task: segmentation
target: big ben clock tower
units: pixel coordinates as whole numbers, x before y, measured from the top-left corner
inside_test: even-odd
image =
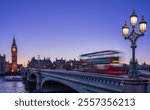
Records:
[[[17,72],[17,47],[15,38],[14,37],[13,42],[11,48],[12,62],[12,70],[10,71],[14,72]]]

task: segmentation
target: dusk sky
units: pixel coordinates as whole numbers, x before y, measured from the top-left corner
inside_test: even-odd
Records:
[[[131,43],[123,38],[122,33],[122,27],[126,19],[127,23],[131,31],[130,19],[133,9],[135,9],[139,21],[141,20],[141,16],[144,15],[144,17],[147,22],[147,31],[144,36],[138,39],[136,53],[136,57],[139,63],[145,62],[150,64],[150,26],[149,28],[150,20],[150,0],[0,0],[0,54],[6,54],[7,61],[11,62],[11,53],[10,48],[15,34],[16,41],[18,48],[18,63],[27,64],[28,59],[29,61],[34,55],[37,59],[38,53],[42,59],[45,57],[50,57],[52,61],[56,58],[74,59],[73,58],[79,59],[79,55],[86,53],[99,51],[106,50],[118,50],[123,52],[125,54],[123,56],[124,62],[128,63],[131,56],[131,49],[130,47]],[[137,31],[139,31],[138,26],[137,27]]]

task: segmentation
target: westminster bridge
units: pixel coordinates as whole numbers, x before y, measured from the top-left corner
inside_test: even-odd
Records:
[[[21,72],[28,83],[31,87],[39,92],[46,93],[58,93],[56,92],[63,93],[108,93],[137,93],[149,93],[150,91],[150,75],[143,75],[136,79],[128,78],[127,75],[118,75],[120,76],[114,75],[103,74],[91,73],[75,71],[59,70],[39,69],[30,69],[26,70],[25,68],[22,68]]]

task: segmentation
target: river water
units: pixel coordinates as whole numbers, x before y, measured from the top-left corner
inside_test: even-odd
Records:
[[[0,93],[24,93],[28,92],[25,88],[25,87],[24,83],[20,80],[5,80],[7,79],[11,79],[13,77],[13,78],[17,78],[21,76],[1,76],[0,77]]]

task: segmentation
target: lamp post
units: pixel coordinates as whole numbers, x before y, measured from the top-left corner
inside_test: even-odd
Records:
[[[126,21],[123,27],[122,28],[122,33],[125,39],[125,40],[129,40],[131,42],[132,54],[132,59],[130,61],[130,67],[128,75],[129,78],[138,78],[137,65],[138,63],[136,58],[135,60],[135,50],[137,46],[136,43],[138,38],[142,36],[143,36],[146,31],[147,22],[144,20],[144,16],[142,16],[142,18],[140,22],[139,23],[139,31],[141,32],[136,32],[135,29],[136,23],[137,25],[137,20],[138,16],[136,15],[134,10],[133,9],[133,13],[130,17],[130,22],[132,26],[132,30],[130,34],[129,33],[129,28],[126,23]]]

